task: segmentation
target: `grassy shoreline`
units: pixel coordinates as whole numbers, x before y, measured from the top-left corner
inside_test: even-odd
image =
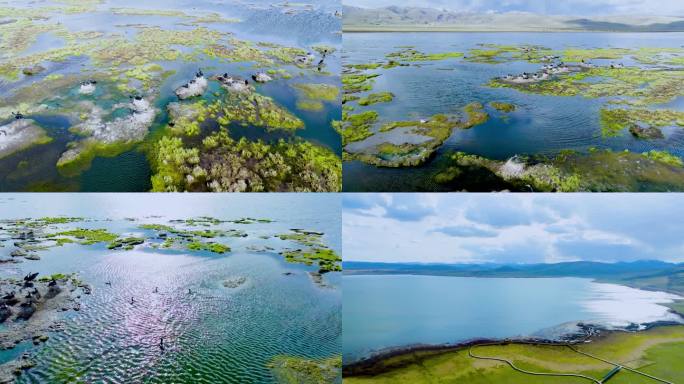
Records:
[[[654,354],[662,354],[665,358],[672,355],[668,348],[684,348],[684,325],[656,324],[645,330],[637,332],[629,332],[617,330],[604,330],[588,339],[591,343],[576,343],[547,341],[538,339],[503,340],[489,339],[480,339],[452,345],[423,346],[405,347],[350,364],[343,365],[343,375],[348,383],[387,382],[400,382],[409,378],[416,383],[431,382],[432,374],[440,374],[447,365],[450,369],[449,378],[456,380],[466,380],[470,383],[489,383],[501,379],[516,383],[545,382],[532,380],[536,378],[517,372],[506,365],[499,363],[485,363],[468,356],[471,348],[490,348],[529,369],[563,372],[569,367],[571,371],[601,375],[607,373],[610,367],[609,363],[601,366],[592,360],[580,359],[568,348],[559,351],[559,348],[571,345],[592,353],[611,354],[605,358],[623,360],[629,358],[625,363],[651,370],[658,363],[651,360]],[[568,383],[579,382],[568,378]],[[673,374],[684,375],[681,370]]]

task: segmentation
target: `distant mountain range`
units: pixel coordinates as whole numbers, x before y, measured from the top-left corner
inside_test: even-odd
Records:
[[[609,16],[586,18],[569,16],[547,15],[524,12],[486,13],[460,12],[442,9],[394,6],[373,9],[348,6],[343,7],[343,27],[345,31],[491,31],[599,31],[622,32],[684,32],[684,16]]]
[[[577,277],[591,278],[604,282],[616,283],[642,289],[664,291],[684,295],[684,263],[678,264],[647,260],[643,261],[612,263],[589,262],[585,261],[547,264],[445,264],[387,263],[343,262],[344,273],[348,275],[361,274],[403,274],[492,278],[500,277],[507,278]]]

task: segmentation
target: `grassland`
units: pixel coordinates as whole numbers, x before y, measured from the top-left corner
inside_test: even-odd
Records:
[[[370,383],[458,383],[479,384],[502,383],[513,384],[558,383],[562,384],[591,383],[587,379],[568,377],[537,377],[518,372],[502,362],[475,359],[468,356],[468,348],[445,352],[415,352],[393,357],[378,363],[378,375],[345,377],[345,384]],[[579,345],[578,350],[606,359],[674,383],[682,382],[684,378],[684,366],[680,360],[684,353],[684,326],[667,326],[636,333],[617,332],[608,334],[591,343]],[[473,352],[480,356],[495,357],[510,360],[520,368],[538,372],[582,374],[600,380],[613,369],[612,365],[578,353],[567,347],[509,344],[493,346],[474,347]],[[657,383],[657,381],[623,369],[610,379],[611,384]]]

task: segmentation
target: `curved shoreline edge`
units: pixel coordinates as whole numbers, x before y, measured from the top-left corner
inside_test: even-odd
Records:
[[[629,328],[609,329],[605,327],[592,324],[577,323],[578,327],[583,330],[584,334],[568,334],[566,340],[558,339],[554,340],[534,337],[506,338],[502,339],[496,338],[477,338],[455,343],[431,344],[417,344],[381,350],[369,356],[347,364],[343,362],[342,371],[342,377],[367,376],[373,376],[404,367],[418,360],[443,353],[469,350],[474,347],[489,345],[501,345],[522,344],[542,346],[570,346],[597,341],[611,334],[620,332],[635,333],[643,332],[657,327],[684,326],[684,323],[669,321],[658,321],[642,324],[643,329],[635,330]],[[415,353],[422,353],[427,356],[417,356],[391,364],[385,364],[392,358],[408,357]],[[679,314],[684,320],[684,314]]]

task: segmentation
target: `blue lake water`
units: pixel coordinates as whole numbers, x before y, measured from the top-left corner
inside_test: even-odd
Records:
[[[384,349],[419,344],[434,344],[455,343],[477,338],[507,338],[521,336],[553,337],[558,335],[558,328],[570,322],[588,321],[612,327],[625,326],[633,322],[641,324],[661,320],[682,320],[658,303],[668,303],[677,296],[660,292],[649,292],[611,284],[602,284],[579,278],[487,278],[399,275],[348,275],[343,277],[343,358],[346,364]]]
[[[249,237],[219,239],[232,247],[232,251],[224,255],[144,248],[131,251],[109,251],[103,243],[90,246],[67,245],[40,252],[41,260],[0,265],[0,277],[20,277],[31,271],[43,274],[77,272],[81,280],[93,285],[93,294],[81,296],[81,311],[67,313],[64,331],[50,333],[50,341],[39,347],[20,346],[0,354],[0,364],[26,350],[33,354],[38,365],[21,376],[20,383],[90,382],[209,383],[274,383],[267,364],[275,355],[290,355],[311,358],[322,358],[339,355],[341,348],[341,276],[337,273],[326,274],[324,278],[329,287],[323,288],[313,283],[307,273],[318,268],[288,263],[277,252],[258,253],[250,250],[250,246],[282,247],[277,238],[265,239],[261,236],[287,232],[291,228],[308,228],[324,232],[324,243],[340,253],[339,196],[323,194],[271,194],[265,195],[209,194],[147,195],[123,194],[7,194],[0,197],[0,219],[64,215],[87,217],[95,221],[66,225],[72,227],[105,228],[112,232],[153,236],[153,232],[137,228],[142,223],[166,223],[170,220],[207,216],[228,220],[244,217],[269,218],[275,222],[245,225],[221,224],[219,228],[245,230]],[[247,277],[247,282],[237,289],[226,289],[221,282],[238,276]],[[160,336],[165,338],[166,351],[160,353],[158,346]],[[0,248],[0,257],[7,258],[10,247]],[[136,305],[130,305],[130,297],[136,298]]]
[[[679,156],[684,156],[684,129],[663,129],[665,138],[657,140],[638,140],[626,131],[617,137],[602,137],[599,122],[599,110],[606,100],[578,97],[560,97],[530,94],[504,88],[492,88],[485,86],[492,78],[525,72],[537,72],[539,65],[522,61],[502,64],[486,64],[466,62],[460,58],[376,71],[382,75],[376,78],[372,92],[389,91],[395,94],[394,102],[376,104],[362,110],[376,110],[380,115],[379,122],[426,118],[439,113],[459,113],[465,105],[476,101],[486,104],[492,101],[512,103],[518,107],[514,113],[503,114],[487,107],[491,119],[487,123],[465,130],[456,130],[438,152],[437,158],[446,152],[461,151],[503,161],[516,155],[555,155],[564,148],[586,152],[590,147],[641,152],[653,149],[666,150]],[[428,53],[452,52],[466,52],[480,44],[523,45],[537,45],[560,50],[573,47],[594,48],[681,47],[684,33],[349,33],[344,36],[344,63],[366,63],[384,60],[386,54],[397,51],[403,46],[414,46],[417,50]],[[439,190],[440,185],[434,185],[430,179],[435,170],[429,165],[407,169],[381,169],[358,162],[347,162],[344,166],[344,191],[373,190]],[[627,57],[613,62],[632,66],[635,62]],[[674,109],[682,110],[680,101],[669,104]]]

